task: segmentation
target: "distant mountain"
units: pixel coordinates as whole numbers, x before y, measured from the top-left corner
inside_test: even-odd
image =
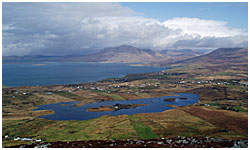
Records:
[[[153,51],[149,49],[142,49],[127,45],[120,45],[122,46],[104,48],[104,49],[94,53],[90,54],[75,56],[49,56],[37,55],[17,56],[13,56],[3,57],[3,63],[24,63],[47,62],[95,62],[118,63],[143,63],[147,64],[149,63],[153,64],[166,63],[178,61],[199,56],[205,53],[200,52],[197,52],[193,50],[186,50],[188,49],[180,50],[167,50],[156,52],[158,51]]]
[[[159,59],[157,62],[157,63],[162,64],[166,64],[173,63],[178,61],[187,59],[192,58],[206,54],[204,53],[206,52],[196,51],[198,50],[184,49],[177,50],[175,49],[167,49],[165,50],[159,51],[159,52],[163,57],[164,55],[164,59]]]
[[[32,63],[41,62],[45,62],[53,60],[53,61],[57,61],[61,60],[63,56],[52,56],[36,55],[26,55],[24,56],[4,56],[2,60],[4,64],[5,63]]]
[[[182,49],[178,50],[172,49],[168,49],[160,51],[161,54],[172,56],[176,56],[183,55],[192,57],[195,56],[199,56],[205,54],[205,52],[197,51],[198,50],[186,49]]]
[[[158,53],[148,49],[140,49],[132,46],[126,45],[121,45],[123,46],[105,48],[102,50],[98,52],[92,54],[75,57],[72,57],[66,60],[75,61],[79,61],[98,62],[117,63],[145,63],[150,62],[162,56],[162,55]]]
[[[204,67],[205,66],[216,69],[222,68],[227,69],[232,69],[237,68],[238,70],[242,70],[247,71],[248,67],[248,48],[219,48],[205,55],[200,56],[184,60],[179,61],[174,64],[175,66],[182,65],[199,65]]]

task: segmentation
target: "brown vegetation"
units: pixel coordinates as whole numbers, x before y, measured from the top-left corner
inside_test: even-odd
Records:
[[[215,125],[225,129],[232,130],[241,134],[247,135],[248,133],[248,120],[247,115],[243,113],[243,115],[237,115],[240,113],[236,112],[230,112],[223,110],[213,110],[200,107],[196,107],[192,106],[194,107],[189,107],[177,108],[184,111],[207,121]]]

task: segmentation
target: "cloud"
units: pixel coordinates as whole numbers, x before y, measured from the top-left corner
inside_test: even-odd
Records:
[[[170,48],[180,48],[207,47],[211,48],[224,47],[246,47],[248,39],[247,32],[241,29],[227,27],[227,22],[212,20],[207,20],[196,18],[175,18],[160,22],[152,18],[146,18],[137,14],[141,14],[129,8],[124,7],[117,3],[3,3],[3,55],[22,55],[33,54],[56,55],[83,54],[85,50],[96,50],[111,46],[116,46],[124,44],[136,46],[142,48],[149,48],[155,50]]]
[[[2,28],[3,31],[6,31],[15,29],[15,27],[11,24],[7,25],[3,25]]]
[[[163,22],[163,24],[171,29],[182,29],[184,34],[188,34],[194,36],[201,36],[201,38],[208,37],[223,37],[236,36],[240,34],[246,35],[248,34],[239,29],[235,28],[230,28],[226,26],[227,22],[222,21],[208,20],[204,20],[197,18],[173,18],[173,19]]]

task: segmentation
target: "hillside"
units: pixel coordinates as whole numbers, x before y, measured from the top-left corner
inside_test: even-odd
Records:
[[[244,82],[247,82],[248,78],[248,48],[220,48],[218,49],[205,55],[181,61],[175,62],[177,63],[161,64],[162,65],[167,65],[174,70],[179,72],[177,73],[184,73],[188,74],[188,78],[195,78],[198,80],[202,80],[200,79],[206,80],[210,79],[212,80],[217,79],[230,80],[235,79],[240,80],[244,80]]]
[[[154,63],[161,64],[166,66],[168,64],[192,58],[203,55],[206,53],[204,52],[199,51],[195,50],[189,49],[171,50],[167,49],[165,50],[163,50],[159,52],[164,58],[160,59],[159,59],[152,63]]]
[[[248,48],[220,48],[218,49],[205,55],[177,62],[174,64],[175,66],[184,65],[198,65],[204,67],[206,67],[213,70],[220,70],[227,69],[238,70],[247,71],[248,61]]]
[[[185,60],[177,62],[180,63],[190,64],[199,63],[210,63],[214,64],[229,63],[240,63],[240,62],[244,63],[247,61],[248,57],[248,49],[246,48],[220,48],[208,54],[201,56]]]

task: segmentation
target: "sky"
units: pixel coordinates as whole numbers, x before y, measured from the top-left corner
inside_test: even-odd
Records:
[[[243,2],[239,3],[233,2],[235,3],[225,2],[213,2],[209,3],[203,2],[160,2],[156,3],[122,3],[123,6],[128,7],[138,12],[143,12],[144,16],[150,18],[154,18],[160,21],[165,21],[163,20],[171,19],[177,17],[182,17],[197,18],[209,20],[213,20],[226,21],[228,26],[231,27],[243,28],[247,29],[248,27],[248,16],[247,9],[248,11],[248,6],[246,2],[244,4]]]
[[[106,47],[110,47],[122,45],[131,45],[139,48],[143,48],[155,50],[174,49],[209,49],[223,47],[248,47],[248,6],[246,2],[236,3],[227,3],[223,2],[217,3],[173,2],[150,2],[136,3],[132,2],[128,3],[113,3],[109,2],[105,3],[64,3],[60,2],[44,3],[16,3],[4,2],[2,5],[2,44],[3,56],[18,55],[18,56],[39,54],[44,55],[80,55],[90,51],[95,51]]]

